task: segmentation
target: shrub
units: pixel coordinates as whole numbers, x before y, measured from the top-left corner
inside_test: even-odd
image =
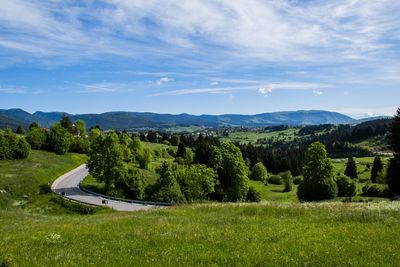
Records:
[[[0,160],[5,159],[18,159],[27,158],[29,155],[30,151],[30,147],[24,137],[18,137],[16,134],[12,133],[10,129],[6,129],[3,131],[0,130]]]
[[[281,175],[283,182],[285,186],[283,192],[290,192],[292,189],[292,176],[290,171],[287,171],[281,174]]]
[[[34,127],[27,136],[26,139],[30,145],[32,149],[40,149],[45,145],[47,137],[47,133],[46,130],[38,127]]]
[[[250,176],[251,179],[263,182],[264,184],[265,182],[266,184],[268,175],[266,167],[260,162],[256,163],[252,169]]]
[[[248,191],[247,194],[246,199],[250,202],[260,202],[261,200],[261,193],[256,190],[253,186],[250,186]]]
[[[298,185],[303,181],[303,176],[299,175],[300,176],[297,176],[293,178],[293,184]]]
[[[351,197],[356,195],[356,184],[353,180],[352,182],[349,177],[345,177],[341,176],[336,179],[336,181],[338,189],[338,196],[342,196]]]
[[[283,184],[283,180],[282,180],[281,176],[277,175],[273,175],[268,179],[268,183],[272,184],[281,185]]]
[[[389,187],[386,185],[379,184],[375,184],[367,183],[363,188],[362,190],[365,195],[371,197],[389,197]]]

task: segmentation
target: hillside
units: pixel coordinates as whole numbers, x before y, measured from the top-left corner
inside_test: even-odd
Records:
[[[28,129],[29,125],[19,120],[5,114],[1,113],[0,114],[0,129],[10,128],[15,132],[18,127],[18,126],[22,126],[26,130]]]
[[[114,129],[118,130],[140,128],[163,128],[173,126],[191,125],[208,127],[225,126],[238,126],[251,127],[258,126],[285,125],[295,126],[300,125],[337,124],[347,123],[354,120],[352,118],[342,114],[334,112],[315,110],[307,111],[301,110],[299,111],[288,111],[258,114],[252,115],[230,114],[216,115],[192,115],[184,113],[182,114],[162,114],[147,112],[127,112],[121,111],[98,114],[67,114],[73,122],[79,119],[84,120],[88,127],[99,125],[103,129]],[[28,123],[35,121],[44,126],[48,126],[61,119],[63,112],[45,112],[37,111],[33,115],[20,109],[11,109],[9,110],[0,110],[1,113],[6,113],[10,116]]]
[[[48,127],[52,124],[54,123],[54,122],[47,119],[36,116],[25,111],[24,110],[15,108],[16,109],[10,109],[6,110],[4,109],[0,109],[0,113],[2,113],[14,118],[25,123],[27,125],[31,125],[29,124],[35,121],[41,126],[45,126]],[[59,119],[55,120],[58,121]]]

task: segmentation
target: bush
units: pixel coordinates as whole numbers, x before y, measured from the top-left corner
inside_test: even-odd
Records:
[[[281,176],[277,175],[273,175],[268,179],[268,183],[272,184],[281,185],[283,184],[283,180],[282,180]]]
[[[259,163],[255,164],[251,172],[250,177],[253,181],[254,180],[260,181],[266,184],[268,175],[266,167],[261,162],[257,162]]]
[[[281,175],[283,182],[285,186],[283,192],[290,192],[292,189],[292,176],[290,171],[287,171],[281,174]]]
[[[6,129],[3,131],[0,130],[0,160],[5,159],[18,159],[27,158],[29,155],[30,151],[30,147],[24,137],[18,137],[16,134],[12,133],[10,129]]]
[[[298,185],[303,181],[303,176],[299,175],[300,176],[297,176],[293,178],[293,184]]]
[[[387,185],[377,184],[373,184],[369,183],[365,185],[362,190],[365,195],[371,197],[389,197],[389,188]]]
[[[123,170],[115,183],[115,188],[123,191],[124,197],[130,199],[139,200],[143,199],[144,195],[145,189],[147,182],[142,172],[138,169],[132,166],[127,166]]]
[[[261,200],[261,193],[256,190],[253,186],[250,186],[248,192],[247,191],[247,195],[246,199],[251,202],[260,202]]]
[[[89,152],[90,146],[90,142],[88,138],[84,137],[75,137],[69,149],[70,152],[74,152],[84,154],[88,154]]]
[[[27,136],[26,139],[30,145],[32,149],[40,149],[45,145],[47,137],[47,133],[46,130],[41,128],[36,127],[34,128],[33,128]]]
[[[336,181],[338,189],[338,196],[342,196],[351,197],[356,195],[356,184],[353,180],[352,182],[349,177],[345,177],[341,176],[342,177],[338,177]]]

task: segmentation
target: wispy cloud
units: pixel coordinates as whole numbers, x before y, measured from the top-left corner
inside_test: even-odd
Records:
[[[80,89],[76,92],[81,93],[106,93],[115,92],[128,89],[129,86],[127,84],[115,83],[109,83],[104,82],[104,83],[83,84],[77,84],[77,85]]]
[[[396,113],[397,107],[395,106],[389,106],[387,107],[374,107],[356,108],[350,107],[352,108],[346,108],[335,110],[337,112],[346,114],[352,117],[357,119],[362,118],[378,116],[392,116]]]
[[[3,27],[0,34],[0,46],[7,51],[26,53],[36,58],[60,57],[66,60],[71,57],[76,60],[109,55],[124,57],[153,59],[183,56],[191,62],[209,61],[214,63],[222,58],[244,62],[251,60],[277,62],[295,62],[302,61],[313,62],[369,60],[392,56],[387,51],[397,52],[394,44],[399,38],[399,22],[400,2],[396,0],[349,1],[345,0],[304,2],[287,0],[267,2],[260,0],[249,1],[240,0],[236,1],[226,0],[217,1],[181,0],[160,1],[152,0],[113,0],[72,2],[15,0],[3,2],[0,8],[0,22]]]
[[[158,86],[159,85],[160,86],[161,84],[166,83],[173,81],[174,81],[174,79],[166,77],[164,77],[160,79],[156,82]]]
[[[0,85],[0,95],[1,93],[12,94],[22,94],[27,92],[23,89],[14,87],[1,87]]]

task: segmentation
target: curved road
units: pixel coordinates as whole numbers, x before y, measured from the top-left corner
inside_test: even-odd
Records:
[[[150,205],[145,205],[114,200],[104,198],[84,192],[79,188],[79,184],[85,177],[89,175],[88,171],[85,164],[83,164],[75,169],[61,176],[54,181],[51,187],[52,191],[58,194],[61,194],[61,192],[65,192],[65,197],[69,199],[88,204],[92,205],[101,206],[107,206],[116,210],[123,211],[134,211],[148,209],[153,208],[158,206]],[[102,204],[104,199],[109,203],[105,204]]]

